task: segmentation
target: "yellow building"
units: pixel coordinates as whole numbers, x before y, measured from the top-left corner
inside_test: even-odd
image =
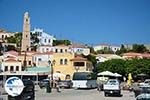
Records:
[[[52,64],[55,65],[53,67],[54,73],[55,73],[59,72],[65,75],[66,77],[66,75],[69,76],[67,75],[71,76],[72,76],[72,75],[74,71],[74,67],[73,69],[72,62],[70,60],[74,58],[74,54],[68,53],[54,53],[53,55],[55,63],[56,64]],[[62,78],[65,79],[65,77]]]
[[[71,51],[70,51],[68,46],[64,46],[60,45],[62,46],[58,46],[54,49],[57,51],[53,54],[53,62],[54,60],[53,67],[53,74],[57,73],[58,72],[64,75],[65,76],[60,78],[63,80],[69,77],[71,79],[72,79],[73,73],[79,71],[81,72],[92,71],[92,63],[85,58],[81,57],[75,57],[75,54]]]

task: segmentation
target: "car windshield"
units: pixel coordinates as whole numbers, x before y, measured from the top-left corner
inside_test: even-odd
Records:
[[[115,80],[110,80],[106,83],[109,85],[116,85],[117,83],[117,81]]]

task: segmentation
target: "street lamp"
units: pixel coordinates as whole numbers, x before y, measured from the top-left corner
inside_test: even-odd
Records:
[[[52,89],[53,86],[53,71],[54,71],[53,67],[55,64],[55,60],[51,61],[49,59],[48,64],[49,62],[49,66],[51,66],[51,80],[50,83]]]

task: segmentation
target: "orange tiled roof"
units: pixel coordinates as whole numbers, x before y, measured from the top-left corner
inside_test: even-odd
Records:
[[[8,59],[4,61],[7,62],[20,62],[14,59]]]
[[[84,58],[80,56],[78,56],[70,60],[73,61],[88,61],[87,58]]]

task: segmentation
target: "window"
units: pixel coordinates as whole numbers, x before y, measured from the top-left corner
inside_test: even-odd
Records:
[[[26,39],[28,36],[29,35],[26,35]]]
[[[46,44],[46,40],[45,38],[45,42]]]
[[[60,65],[63,65],[63,59],[60,59]]]
[[[63,53],[63,49],[60,49],[60,53]]]
[[[57,54],[58,50],[58,49],[56,49],[55,51]]]
[[[49,48],[46,48],[46,51],[49,51]]]
[[[8,66],[5,66],[5,70],[3,71],[8,71]]]
[[[16,71],[19,71],[19,66],[16,66]]]
[[[74,66],[85,66],[84,62],[74,62]]]
[[[10,71],[14,71],[14,66],[10,66]]]
[[[4,37],[4,35],[2,35],[2,40]]]
[[[65,49],[65,52],[67,52],[67,49]]]
[[[42,59],[40,58],[38,58],[38,61],[42,61]]]
[[[68,62],[66,58],[64,61],[65,66],[66,64],[67,66],[67,62]]]
[[[50,38],[49,40],[49,44],[51,42]]]
[[[29,61],[29,65],[31,65],[31,61]]]

